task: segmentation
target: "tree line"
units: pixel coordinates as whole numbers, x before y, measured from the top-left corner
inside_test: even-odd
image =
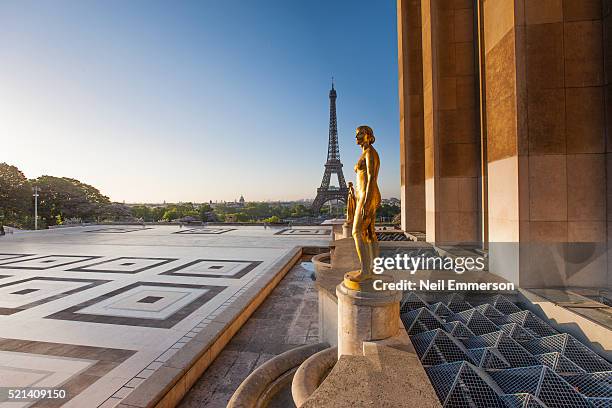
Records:
[[[34,187],[38,188],[38,205],[39,227],[43,228],[64,223],[68,220],[80,220],[84,222],[89,222],[104,219],[118,219],[131,216],[129,207],[118,203],[113,203],[95,187],[72,178],[43,175],[35,179],[27,179],[23,173],[15,166],[0,162],[0,224],[9,225],[19,228],[34,228]]]
[[[320,214],[314,214],[308,206],[300,203],[285,204],[262,202],[248,202],[241,206],[234,203],[202,204],[186,203],[155,205],[129,205],[113,202],[95,187],[72,178],[43,175],[35,179],[29,179],[15,166],[0,162],[0,225],[9,225],[19,228],[30,229],[34,228],[34,186],[38,191],[38,222],[39,228],[77,222],[132,222],[136,221],[153,222],[174,221],[187,219],[209,222],[278,222],[286,220],[305,218],[316,218]],[[399,213],[399,207],[384,205],[378,211],[378,217],[389,220]],[[330,215],[328,206],[323,206],[322,213],[323,217],[343,216],[344,208],[335,209]]]

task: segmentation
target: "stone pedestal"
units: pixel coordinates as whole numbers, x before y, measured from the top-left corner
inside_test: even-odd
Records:
[[[336,287],[336,293],[338,300],[338,357],[345,355],[363,355],[363,342],[382,340],[397,335],[399,328],[399,304],[402,294],[398,291],[377,291],[372,288],[371,282],[367,285],[362,285],[362,290],[356,291],[348,288],[342,283]],[[374,278],[387,281],[393,280],[383,275],[379,275]]]
[[[352,224],[350,224],[344,223],[342,229],[343,227],[343,238],[350,238],[352,235]]]

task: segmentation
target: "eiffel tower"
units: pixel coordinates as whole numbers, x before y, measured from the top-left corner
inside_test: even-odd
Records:
[[[340,160],[337,126],[336,109],[336,100],[337,96],[332,79],[332,87],[329,93],[330,107],[329,135],[327,161],[325,167],[323,178],[321,185],[317,190],[317,195],[311,207],[315,213],[318,213],[323,205],[330,200],[338,200],[346,203],[348,191],[342,169],[343,166]],[[339,187],[330,187],[331,174],[336,174],[338,178]]]

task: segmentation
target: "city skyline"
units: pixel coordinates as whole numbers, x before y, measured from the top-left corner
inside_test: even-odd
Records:
[[[21,169],[29,179],[44,175],[75,178],[99,188],[102,193],[119,202],[185,202],[232,201],[242,194],[250,201],[313,199],[321,180],[327,149],[329,111],[328,93],[333,75],[338,93],[338,128],[341,159],[347,180],[354,180],[353,166],[360,153],[354,141],[354,128],[365,123],[373,127],[382,161],[380,184],[383,197],[399,197],[399,126],[395,3],[346,2],[297,4],[273,0],[255,5],[246,2],[239,8],[211,2],[185,2],[175,6],[162,2],[108,2],[68,3],[3,2],[0,6],[0,107],[7,115],[0,125],[4,161]]]

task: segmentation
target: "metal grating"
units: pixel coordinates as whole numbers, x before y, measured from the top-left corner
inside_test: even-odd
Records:
[[[612,374],[611,370],[606,372],[590,373],[586,373],[570,375],[563,377],[581,393],[589,397],[604,398],[608,398],[612,399]]]
[[[582,344],[572,336],[566,333],[538,338],[529,342],[525,343],[525,347],[530,351],[535,354],[551,352],[558,352],[563,355],[582,368],[587,372],[612,371],[612,365],[607,361]]]
[[[480,335],[493,332],[500,330],[495,324],[481,313],[481,312],[474,308],[454,314],[448,318],[451,321],[460,321],[464,323],[471,331],[477,335]]]
[[[585,370],[580,367],[564,356],[560,353],[556,352],[547,353],[534,356],[540,363],[547,366],[552,369],[556,372],[560,374],[576,374],[585,373]]]
[[[426,308],[420,308],[407,313],[399,315],[409,335],[413,335],[443,327],[443,322]]]
[[[488,376],[482,374],[481,370],[466,362],[457,362],[455,363],[445,364],[427,368],[426,370],[431,380],[437,394],[444,407],[484,407],[491,408],[498,407],[503,408],[504,404],[500,398],[500,390],[491,380]]]
[[[418,295],[413,292],[408,292],[404,294],[400,303],[400,313],[405,313],[417,309],[424,307],[428,307],[427,303],[422,300]]]
[[[442,297],[429,294],[419,295],[406,293],[402,302],[401,318],[439,398],[444,407],[472,408],[507,407],[513,408],[560,407],[612,407],[612,365],[568,333],[559,333],[532,312],[522,309],[503,294],[486,298],[468,297],[455,293]]]
[[[433,304],[428,306],[428,307],[433,313],[442,318],[445,318],[453,314],[454,314],[445,304],[441,302],[438,302]]]
[[[538,398],[546,406],[564,408],[579,407],[590,408],[589,403],[585,396],[576,391],[570,384],[561,377],[546,366],[533,366],[535,367],[516,368],[508,369],[489,373],[493,379],[506,394],[528,393]]]
[[[501,398],[508,408],[546,408],[546,405],[542,402],[536,397],[530,394],[520,393],[516,394],[502,395]]]
[[[594,408],[612,408],[612,399],[608,398],[588,398],[589,402],[591,403]]]
[[[423,364],[429,366],[458,361],[464,361],[468,359],[467,351],[460,342],[441,329],[437,329],[432,331],[426,332],[413,336],[415,348]]]

